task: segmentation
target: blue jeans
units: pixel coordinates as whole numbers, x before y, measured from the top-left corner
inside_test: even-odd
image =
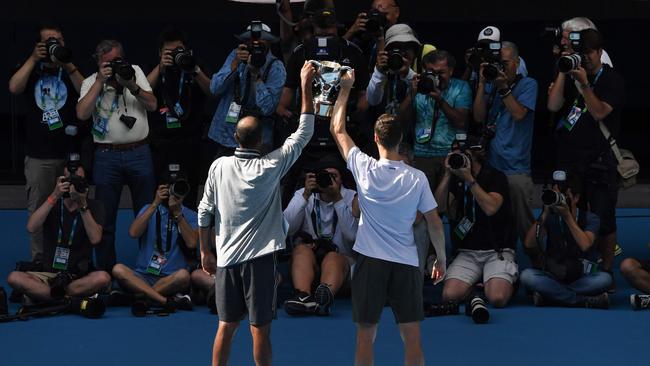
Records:
[[[593,274],[586,274],[570,284],[565,284],[558,281],[546,272],[536,269],[525,269],[520,276],[520,280],[529,290],[540,293],[546,299],[558,302],[565,305],[572,305],[577,304],[584,300],[584,296],[598,295],[606,291],[611,286],[612,278],[609,273],[600,271]]]
[[[132,205],[135,216],[142,207],[153,199],[156,179],[154,175],[150,149],[148,145],[143,145],[130,150],[118,151],[100,148],[96,148],[93,172],[93,179],[96,186],[95,198],[103,203],[105,212],[105,219],[103,225],[103,237],[101,243],[95,247],[96,263],[97,269],[104,270],[110,273],[116,262],[115,243],[115,230],[117,214],[122,189],[124,184],[128,185],[132,196]]]

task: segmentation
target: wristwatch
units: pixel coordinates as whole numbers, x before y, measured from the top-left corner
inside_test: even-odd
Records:
[[[138,88],[134,91],[131,91],[131,93],[133,96],[137,96],[140,92],[141,91],[141,87],[139,86],[136,87]]]
[[[79,212],[82,214],[86,212],[88,209],[88,208],[87,204],[79,208]]]

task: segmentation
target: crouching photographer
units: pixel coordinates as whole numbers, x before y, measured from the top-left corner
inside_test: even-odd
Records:
[[[295,245],[292,252],[291,275],[296,294],[285,302],[285,310],[290,315],[329,315],[334,296],[344,284],[350,280],[350,267],[353,262],[351,249],[356,237],[358,221],[353,215],[352,210],[353,202],[356,192],[342,186],[341,174],[344,170],[336,157],[329,159],[325,158],[318,163],[313,171],[307,173],[305,177],[305,187],[297,191],[284,212],[285,217],[289,223],[289,233],[294,236]]]
[[[92,246],[97,245],[102,239],[104,215],[103,206],[100,201],[87,198],[88,188],[83,167],[79,165],[78,154],[72,154],[64,169],[64,176],[59,177],[54,190],[44,203],[31,215],[27,224],[27,230],[31,233],[42,229],[44,249],[42,267],[40,271],[13,271],[6,280],[13,289],[26,295],[29,300],[36,302],[48,301],[66,296],[79,297],[91,295],[101,291],[110,284],[110,275],[104,271],[95,271],[92,262]]]
[[[608,308],[609,304],[607,290],[612,282],[612,275],[599,269],[600,254],[594,244],[600,225],[599,217],[586,209],[580,209],[581,185],[578,177],[573,174],[567,174],[563,171],[555,171],[553,177],[554,183],[551,189],[545,189],[542,195],[543,210],[537,222],[530,227],[524,245],[526,253],[530,256],[533,267],[522,272],[521,281],[533,294],[535,306],[549,305],[572,306],[595,308]]]
[[[481,138],[472,137],[465,141],[459,136],[452,146],[452,151],[445,160],[445,172],[435,194],[441,212],[447,212],[452,230],[451,235],[455,256],[448,269],[443,291],[443,301],[462,301],[473,292],[473,287],[477,282],[482,281],[488,301],[495,307],[505,307],[513,294],[513,285],[517,278],[518,268],[515,262],[515,242],[512,230],[508,183],[504,174],[491,167],[486,161],[486,149],[489,142]]]
[[[557,145],[557,163],[560,169],[573,172],[583,178],[583,185],[582,193],[584,202],[600,219],[600,226],[597,243],[603,256],[603,270],[611,271],[613,263],[616,238],[616,228],[615,211],[618,193],[618,182],[617,161],[608,141],[619,137],[621,111],[625,98],[624,80],[615,70],[600,61],[604,44],[602,35],[597,30],[589,29],[568,35],[572,39],[571,54],[566,53],[562,63],[570,64],[566,69],[562,66],[549,92],[548,109],[561,115],[555,130]],[[610,135],[610,139],[605,138],[605,134]]]

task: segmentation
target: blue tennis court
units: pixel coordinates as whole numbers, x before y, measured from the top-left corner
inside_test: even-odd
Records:
[[[629,304],[629,294],[634,291],[616,272],[617,291],[611,298],[611,310],[596,310],[553,308],[534,308],[522,288],[507,309],[491,310],[490,323],[478,326],[464,315],[428,318],[422,324],[422,338],[427,364],[466,365],[608,365],[643,364],[649,353],[643,350],[650,344],[650,311],[633,311]],[[42,364],[65,365],[206,365],[210,363],[213,338],[217,328],[217,317],[208,313],[207,307],[196,307],[192,312],[179,312],[166,317],[133,318],[128,308],[109,308],[102,319],[91,320],[71,315],[0,324],[0,365],[33,365]],[[349,365],[353,363],[355,331],[351,318],[350,300],[337,300],[330,318],[290,318],[281,310],[273,326],[272,336],[274,365]],[[16,261],[27,259],[29,255],[28,237],[24,228],[27,216],[25,211],[1,210],[0,215],[0,230],[4,237],[0,258],[0,284],[7,288],[6,278]],[[645,244],[650,241],[649,209],[618,209],[619,240],[624,253],[616,259],[618,264],[626,256],[650,257],[650,250]],[[403,363],[402,344],[390,309],[385,308],[375,346],[375,364],[380,365],[398,365]],[[135,259],[137,244],[127,236],[126,231],[132,218],[131,210],[120,210],[117,228],[118,260],[129,264]],[[252,365],[251,338],[246,324],[242,324],[234,343],[230,365]],[[440,290],[428,288],[426,292],[429,296],[437,295]],[[519,269],[527,267],[527,261],[521,259]],[[11,303],[10,310],[15,313],[17,305]]]

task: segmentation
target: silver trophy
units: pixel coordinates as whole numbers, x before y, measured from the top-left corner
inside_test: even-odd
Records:
[[[343,66],[338,63],[329,61],[315,61],[310,61],[315,67],[317,72],[314,79],[314,95],[313,100],[316,115],[323,117],[330,118],[333,112],[333,108],[337,98],[339,89],[339,85],[342,73],[352,70],[350,66]]]

